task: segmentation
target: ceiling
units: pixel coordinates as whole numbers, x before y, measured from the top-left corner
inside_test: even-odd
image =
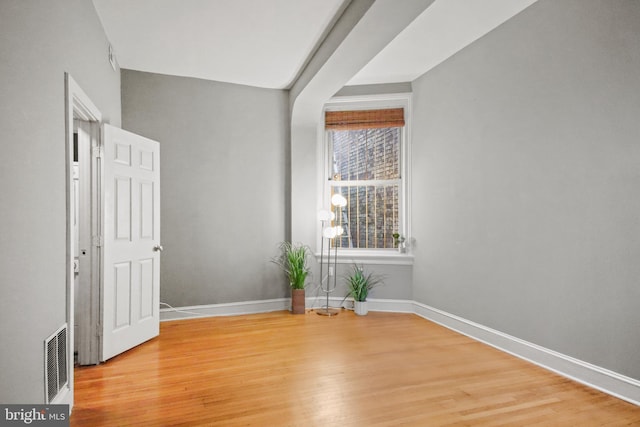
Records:
[[[342,11],[348,0],[92,0],[122,68],[164,74],[199,78],[260,87],[283,89],[291,85],[337,15]],[[349,84],[369,84],[411,81],[507,20],[537,0],[436,0],[351,80]]]

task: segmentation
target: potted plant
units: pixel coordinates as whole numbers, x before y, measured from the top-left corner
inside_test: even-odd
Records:
[[[399,252],[404,253],[406,252],[405,238],[401,235],[398,233],[393,233],[394,245],[398,248]]]
[[[347,295],[345,299],[350,295],[354,300],[354,310],[357,315],[364,315],[368,314],[367,299],[370,290],[379,285],[383,284],[382,277],[374,274],[373,273],[365,274],[363,267],[354,264],[352,272],[346,277],[347,285]]]
[[[280,245],[281,253],[280,257],[275,261],[283,270],[287,275],[291,289],[292,310],[293,314],[305,314],[305,282],[310,270],[307,264],[307,258],[309,251],[309,247],[302,245],[295,245],[290,242],[284,242]]]

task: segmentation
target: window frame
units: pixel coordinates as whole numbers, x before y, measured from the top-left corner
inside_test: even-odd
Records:
[[[398,210],[399,234],[405,237],[408,250],[404,253],[400,253],[396,248],[337,248],[338,263],[369,263],[374,262],[378,264],[413,264],[413,257],[410,253],[411,235],[410,205],[411,183],[410,163],[411,133],[411,93],[388,94],[359,96],[341,96],[331,98],[324,106],[322,112],[320,146],[321,153],[319,167],[321,184],[319,190],[319,210],[326,209],[331,206],[330,201],[332,184],[331,175],[332,171],[329,132],[325,127],[325,111],[363,110],[393,108],[404,108],[405,123],[400,132],[400,153],[399,158],[400,166],[400,182],[398,198]],[[320,249],[322,225],[318,220],[318,252]],[[375,185],[375,180],[371,180],[371,185]],[[348,184],[354,181],[341,181]]]

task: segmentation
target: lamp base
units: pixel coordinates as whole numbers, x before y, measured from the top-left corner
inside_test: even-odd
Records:
[[[339,310],[326,307],[324,307],[322,308],[317,310],[316,312],[318,315],[327,316],[337,316],[340,312]]]

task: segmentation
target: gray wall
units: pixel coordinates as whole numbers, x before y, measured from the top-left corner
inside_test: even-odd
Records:
[[[356,262],[358,266],[363,268],[365,274],[372,273],[382,279],[382,283],[371,291],[368,298],[375,299],[412,300],[413,298],[411,285],[413,281],[412,270],[412,266],[408,265],[389,264],[385,264],[366,262],[368,263]],[[335,294],[331,293],[330,297],[343,298],[347,293],[347,286],[346,279],[352,272],[354,267],[353,263],[344,262],[337,265],[337,284]],[[329,283],[333,286],[333,281]],[[323,293],[319,293],[322,295],[327,296]]]
[[[625,0],[541,0],[511,20],[414,82],[413,187],[413,229],[415,238],[414,297],[418,301],[568,355],[640,380],[640,308],[640,196],[640,29],[640,2]]]
[[[255,88],[240,85],[122,70],[122,102],[123,128],[159,141],[161,148],[161,237],[164,248],[161,261],[161,300],[175,307],[280,298],[290,295],[285,278],[270,260],[276,255],[279,242],[285,240],[285,165],[288,142],[288,95],[286,91]]]
[[[0,403],[44,403],[44,340],[66,321],[66,243],[65,106],[64,73],[68,71],[101,111],[105,121],[120,125],[120,74],[110,68],[107,56],[108,42],[91,2],[80,0],[43,1],[3,0],[0,4],[0,151],[3,161],[0,170],[0,287],[2,294],[0,301],[1,324],[0,337]]]

